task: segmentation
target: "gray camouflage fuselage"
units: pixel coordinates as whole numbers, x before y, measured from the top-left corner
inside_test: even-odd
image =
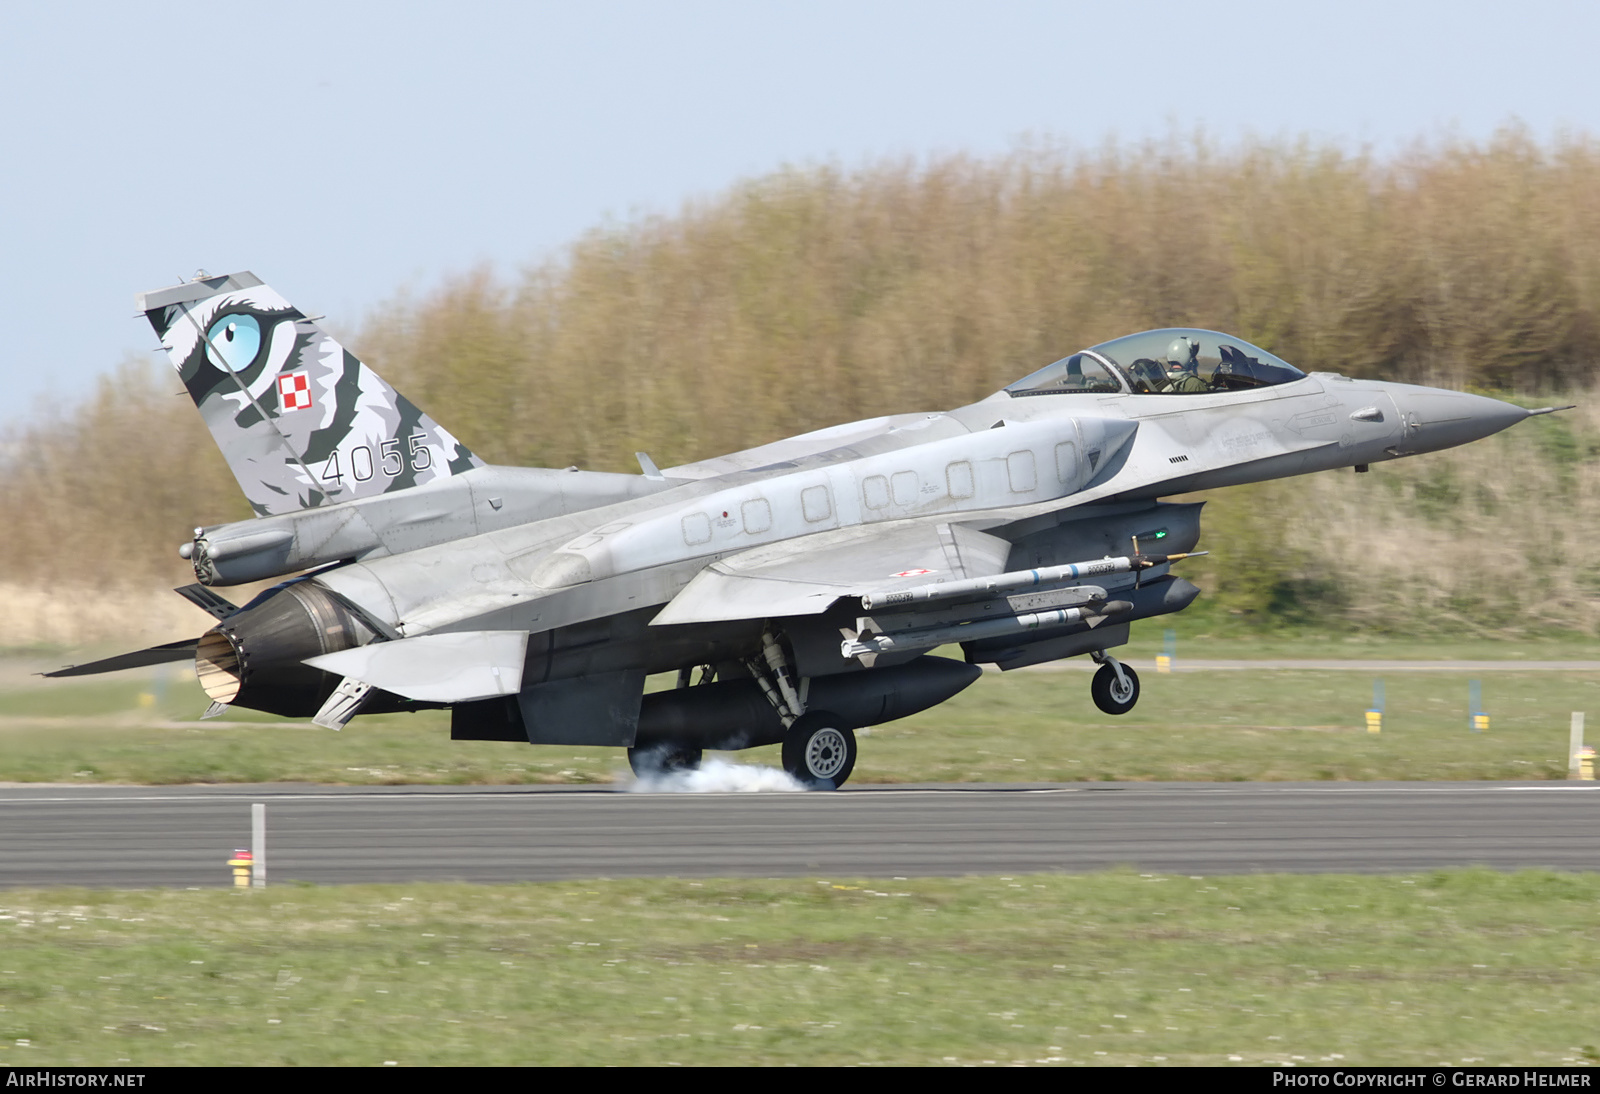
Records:
[[[862,727],[938,703],[973,682],[978,662],[1011,668],[1089,652],[1104,663],[1095,701],[1114,714],[1132,708],[1137,680],[1104,651],[1126,642],[1130,621],[1183,609],[1199,591],[1168,569],[1199,541],[1199,505],[1160,502],[1175,494],[1377,462],[1471,442],[1537,413],[1476,395],[1299,371],[1255,346],[1216,332],[1179,328],[1128,336],[1067,357],[968,407],[853,422],[703,462],[633,476],[488,466],[253,276],[240,273],[147,293],[141,303],[259,517],[200,530],[184,549],[201,583],[227,585],[319,568],[237,608],[210,593],[182,590],[220,621],[190,649],[216,710],[232,703],[341,725],[357,712],[449,705],[456,736],[555,743],[731,747],[781,740],[830,761],[845,739],[807,714],[825,704],[831,725]],[[645,674],[677,669],[679,691],[642,698]],[[181,642],[72,671],[168,659]],[[959,642],[969,665],[926,655],[939,642]],[[693,666],[706,668],[701,684],[687,688]]]
[[[414,551],[404,556],[357,562],[316,579],[405,635],[476,629],[542,630],[610,615],[626,608],[670,604],[656,624],[685,624],[751,617],[745,608],[759,604],[783,616],[817,614],[841,596],[858,596],[913,568],[951,574],[952,565],[928,566],[933,517],[1006,542],[1022,522],[1073,520],[1090,504],[1119,503],[1376,462],[1453,445],[1522,419],[1522,409],[1483,397],[1320,374],[1274,388],[1194,396],[1066,395],[1024,400],[999,395],[954,411],[857,423],[715,461],[666,470],[666,478],[693,480],[647,495]],[[776,576],[758,587],[765,569],[858,544],[872,545],[860,574]],[[729,574],[748,575],[749,597],[738,581],[720,580]],[[1353,416],[1375,405],[1383,412],[1367,420]]]

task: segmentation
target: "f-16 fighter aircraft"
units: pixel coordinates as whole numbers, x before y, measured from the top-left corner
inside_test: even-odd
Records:
[[[452,738],[628,748],[635,771],[693,768],[705,751],[781,743],[785,769],[812,788],[844,783],[857,758],[856,730],[940,704],[976,681],[983,663],[1010,669],[1086,654],[1099,663],[1090,694],[1101,711],[1127,713],[1140,697],[1138,676],[1108,651],[1127,643],[1130,622],[1183,610],[1199,591],[1169,568],[1197,546],[1201,505],[1161,502],[1163,496],[1405,457],[1481,439],[1540,411],[1453,391],[1303,372],[1258,347],[1214,330],[1166,329],[1130,335],[1070,355],[967,407],[862,420],[664,471],[640,452],[641,475],[489,466],[253,275],[201,276],[138,298],[257,516],[244,522],[199,528],[180,549],[199,581],[178,591],[218,619],[202,637],[53,673],[76,675],[192,657],[214,714],[234,705],[341,727],[355,714],[449,707]],[[239,607],[212,589],[276,577],[289,578]],[[676,671],[678,688],[644,694],[647,674]],[[965,661],[929,654],[959,644]]]

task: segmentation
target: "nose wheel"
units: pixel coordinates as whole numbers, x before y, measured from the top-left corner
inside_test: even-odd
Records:
[[[1096,706],[1105,713],[1112,715],[1121,715],[1131,711],[1138,701],[1140,686],[1137,675],[1132,668],[1107,655],[1102,655],[1100,668],[1094,675],[1091,686],[1091,695]]]

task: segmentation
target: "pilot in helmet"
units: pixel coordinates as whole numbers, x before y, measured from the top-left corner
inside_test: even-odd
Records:
[[[1186,337],[1179,337],[1171,342],[1166,352],[1167,384],[1166,391],[1178,393],[1202,393],[1211,390],[1209,384],[1198,376],[1200,346],[1198,342]]]

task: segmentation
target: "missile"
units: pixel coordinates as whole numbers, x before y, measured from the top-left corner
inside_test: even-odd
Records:
[[[1037,569],[1010,572],[987,577],[971,578],[898,590],[874,591],[861,597],[862,607],[867,610],[925,601],[973,598],[1108,574],[1140,571],[1171,562],[1208,553],[1201,551],[1166,555],[1139,554],[1101,559]]]
[[[841,654],[847,658],[861,658],[894,651],[909,651],[932,648],[949,643],[963,642],[1066,625],[1090,618],[1128,612],[1133,606],[1130,602],[1118,600],[1087,607],[1062,608],[973,621],[967,623],[897,631],[893,633],[847,638],[841,645]]]

